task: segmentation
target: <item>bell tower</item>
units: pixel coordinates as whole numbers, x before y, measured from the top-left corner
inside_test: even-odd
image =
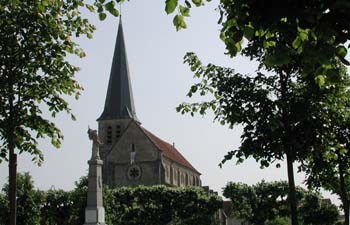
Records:
[[[126,50],[122,22],[120,17],[118,30],[114,52],[108,87],[105,102],[104,109],[100,117],[97,119],[98,123],[98,131],[100,139],[103,143],[100,147],[100,152],[102,160],[107,164],[106,154],[119,139],[128,124],[133,120],[140,123],[136,115],[131,84]],[[107,171],[105,167],[103,171]]]
[[[132,90],[122,23],[120,19],[116,40],[109,80],[103,112],[97,120],[98,124],[98,135],[102,144],[99,145],[101,161],[103,159],[102,171],[103,183],[112,188],[125,186],[150,185],[157,185],[164,184],[172,186],[196,186],[200,185],[200,174],[181,154],[174,146],[164,141],[144,128],[139,121],[136,115]]]

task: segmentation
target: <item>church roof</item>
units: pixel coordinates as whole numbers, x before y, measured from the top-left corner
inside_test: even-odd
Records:
[[[194,171],[200,174],[186,159],[174,146],[164,141],[146,129],[142,127],[141,127],[145,133],[149,138],[156,146],[160,151],[162,151],[165,156],[170,159],[177,163]]]
[[[103,113],[101,115],[97,120],[124,119],[133,119],[138,121],[136,114],[134,103],[130,77],[127,57],[125,44],[122,24],[120,19],[118,31],[112,64],[109,81],[108,88],[106,96],[105,104]]]

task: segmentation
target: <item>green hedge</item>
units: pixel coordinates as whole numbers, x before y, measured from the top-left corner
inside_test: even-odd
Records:
[[[135,188],[123,188],[105,191],[104,203],[106,212],[106,220],[107,224],[140,225],[168,224],[172,220],[173,224],[190,225],[208,225],[217,224],[215,221],[215,215],[222,206],[222,200],[214,195],[207,195],[202,189],[189,187],[181,188],[173,188],[162,186],[156,186],[150,187],[140,186]]]
[[[175,225],[215,225],[219,223],[216,220],[217,212],[222,206],[222,201],[217,195],[207,194],[201,189],[192,187],[174,188],[163,186],[153,186],[151,187],[141,186],[134,188],[104,189],[104,205],[106,213],[106,224],[111,225],[166,225],[171,222]],[[28,174],[24,175],[18,175],[18,197],[21,201],[18,202],[19,209],[27,209],[18,211],[18,224],[25,225],[80,225],[84,224],[84,214],[87,196],[87,179],[83,178],[76,184],[76,188],[72,191],[54,190],[44,191],[34,190],[33,185],[20,185],[24,182],[33,184]],[[4,225],[8,224],[8,210],[7,191],[5,186],[4,194],[0,194],[0,225]],[[36,196],[30,198],[27,196]]]

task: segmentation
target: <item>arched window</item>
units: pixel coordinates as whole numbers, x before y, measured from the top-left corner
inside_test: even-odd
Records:
[[[116,125],[116,138],[118,139],[121,135],[121,126],[120,125]]]
[[[173,184],[176,185],[178,184],[178,178],[176,169],[173,167],[172,166],[173,178]]]
[[[170,166],[168,165],[165,166],[166,179],[167,183],[170,183],[170,175],[171,177],[170,172]]]
[[[107,131],[107,144],[111,144],[112,142],[112,127],[110,126],[108,126]]]

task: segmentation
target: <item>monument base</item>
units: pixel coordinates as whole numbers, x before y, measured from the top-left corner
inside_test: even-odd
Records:
[[[85,221],[84,225],[106,225],[105,222],[105,217],[104,219],[105,212],[103,207],[95,207],[89,208],[88,206],[85,210]]]

